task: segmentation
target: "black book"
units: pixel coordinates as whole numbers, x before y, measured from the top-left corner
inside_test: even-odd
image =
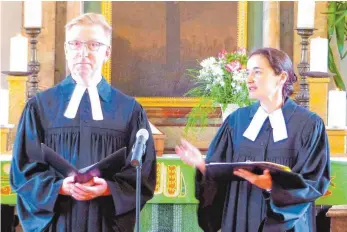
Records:
[[[65,177],[74,176],[76,182],[80,183],[84,183],[90,181],[94,177],[99,177],[111,180],[116,173],[120,171],[125,164],[126,159],[126,155],[127,149],[124,147],[109,155],[98,162],[89,166],[79,170],[71,164],[60,155],[46,145],[41,142],[41,148],[43,155],[44,161]]]
[[[259,175],[260,174],[262,174],[265,169],[269,169],[270,173],[284,172],[291,172],[291,170],[289,167],[275,163],[262,161],[248,161],[244,162],[226,163],[218,163],[212,162],[206,165],[208,167],[216,171],[220,170],[224,172],[231,172],[231,173],[235,170],[240,169],[244,169]]]
[[[284,188],[298,188],[306,186],[306,185],[301,175],[298,174],[291,171],[289,167],[275,163],[262,161],[248,161],[246,162],[224,163],[215,163],[213,162],[206,164],[206,173],[211,177],[215,179],[226,180],[243,180],[243,179],[233,174],[233,171],[240,169],[244,169],[249,171],[255,174],[259,175],[263,174],[263,171],[267,169],[269,170],[272,178],[276,183],[280,185]]]

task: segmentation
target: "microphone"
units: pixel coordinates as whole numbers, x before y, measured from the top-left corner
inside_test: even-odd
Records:
[[[141,160],[146,148],[146,143],[149,137],[149,133],[148,132],[146,129],[141,129],[137,132],[136,136],[136,140],[132,150],[131,166],[136,167],[140,166],[142,162]]]

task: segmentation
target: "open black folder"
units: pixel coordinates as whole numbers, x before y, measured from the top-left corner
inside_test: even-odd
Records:
[[[111,179],[115,174],[121,170],[125,163],[126,157],[126,153],[127,149],[124,147],[109,155],[98,162],[92,165],[79,170],[77,169],[60,155],[46,145],[41,142],[41,148],[43,155],[44,161],[65,177],[74,176],[75,182],[82,183],[88,182],[90,180],[94,177],[101,177],[107,179]]]
[[[233,171],[240,169],[244,169],[258,175],[261,175],[265,169],[269,170],[273,180],[280,185],[285,188],[298,188],[305,187],[306,185],[303,179],[299,174],[292,172],[290,168],[286,166],[275,163],[262,161],[249,161],[245,162],[225,163],[219,163],[213,162],[206,164],[206,171],[210,177],[217,179],[226,180],[243,180],[239,177],[234,175]]]

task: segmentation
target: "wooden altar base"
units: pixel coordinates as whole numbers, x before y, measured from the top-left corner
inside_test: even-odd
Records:
[[[332,206],[329,210],[327,214],[327,216],[331,218],[331,232],[345,232],[347,227],[347,205],[339,205],[335,206]]]

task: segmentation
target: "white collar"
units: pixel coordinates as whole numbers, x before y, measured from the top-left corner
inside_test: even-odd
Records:
[[[255,141],[255,140],[259,133],[259,132],[268,116],[270,121],[271,126],[273,129],[273,136],[274,142],[275,142],[288,138],[286,125],[285,122],[283,115],[282,109],[278,109],[270,114],[268,114],[260,105],[252,120],[250,124],[244,133],[243,136],[253,141]]]
[[[76,81],[76,85],[71,97],[70,101],[66,110],[64,116],[68,118],[75,118],[76,115],[79,107],[79,105],[86,89],[88,89],[89,97],[91,105],[92,113],[93,120],[103,120],[103,116],[101,108],[100,100],[97,88],[97,84],[101,81],[102,77],[100,75],[100,78],[95,79],[95,81],[91,83],[88,87],[83,84],[81,80],[75,79],[74,80]]]

